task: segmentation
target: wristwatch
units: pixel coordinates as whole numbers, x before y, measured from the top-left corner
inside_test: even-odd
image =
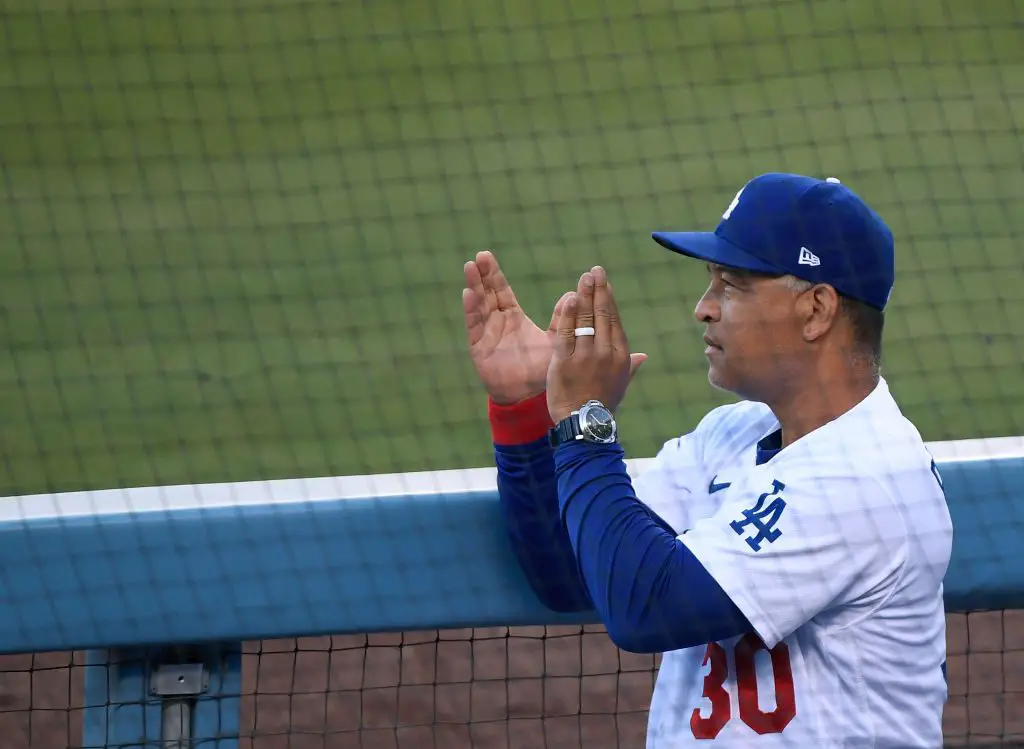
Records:
[[[578,440],[602,444],[614,443],[617,438],[617,426],[611,411],[598,400],[590,400],[550,429],[549,434],[549,442],[553,448],[563,443]]]

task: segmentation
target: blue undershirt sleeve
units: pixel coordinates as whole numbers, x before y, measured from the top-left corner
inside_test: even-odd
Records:
[[[676,532],[636,497],[620,446],[575,442],[561,445],[554,451],[554,471],[561,518],[586,590],[613,642],[624,650],[642,653],[664,652],[725,639],[753,631],[746,617],[677,536]]]
[[[588,611],[594,609],[581,578],[574,550],[560,516],[553,452],[546,437],[532,442],[519,445],[494,445],[499,500],[507,535],[518,562],[535,594],[546,607],[561,613]]]

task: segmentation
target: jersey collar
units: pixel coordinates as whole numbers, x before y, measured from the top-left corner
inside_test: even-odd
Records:
[[[766,463],[782,450],[782,429],[776,429],[772,433],[758,441],[756,448],[756,457],[755,464],[759,466]]]
[[[848,411],[833,421],[800,439],[805,440],[815,435],[819,437],[826,435],[834,428],[840,428],[854,417],[863,416],[869,416],[883,408],[883,404],[887,404],[892,402],[891,394],[887,383],[884,378],[880,377],[874,389],[861,401]],[[777,426],[772,432],[757,442],[755,464],[760,466],[774,458],[782,450],[782,429]],[[837,427],[837,421],[842,423]]]

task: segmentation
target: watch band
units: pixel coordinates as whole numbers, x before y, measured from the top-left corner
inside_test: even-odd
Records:
[[[580,438],[582,434],[578,412],[574,412],[553,426],[549,432],[549,442],[552,447],[556,447],[562,443],[574,441]]]

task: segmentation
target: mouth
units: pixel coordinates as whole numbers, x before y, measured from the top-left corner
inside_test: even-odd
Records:
[[[708,335],[704,335],[703,340],[707,347],[707,349],[721,350],[721,346],[716,343],[714,339],[710,338]]]

